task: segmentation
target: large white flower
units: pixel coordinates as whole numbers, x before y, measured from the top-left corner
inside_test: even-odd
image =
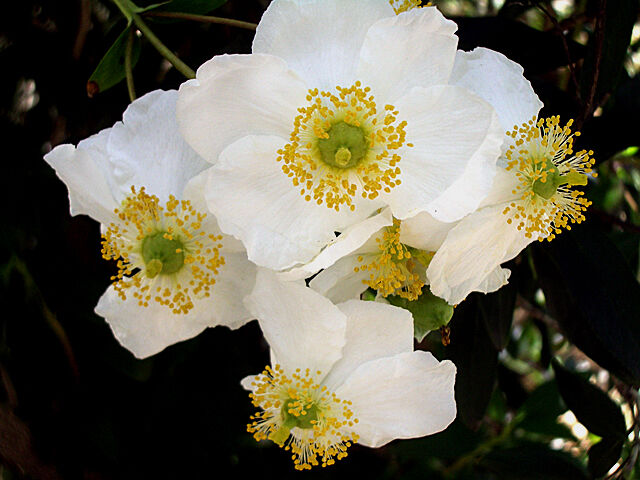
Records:
[[[137,357],[143,358],[156,353],[173,343],[193,337],[209,326],[225,325],[235,329],[252,318],[242,304],[242,297],[252,290],[256,269],[248,260],[240,241],[221,234],[215,218],[205,209],[203,191],[208,165],[180,137],[175,119],[176,91],[154,91],[133,102],[124,113],[123,120],[74,146],[66,143],[57,147],[44,157],[69,189],[71,215],[86,214],[101,223],[103,238],[103,258],[117,260],[118,273],[112,278],[113,283],[100,299],[95,312],[105,318],[117,339]]]
[[[258,274],[254,291],[245,301],[249,309],[256,315],[272,351],[272,365],[259,375],[245,378],[241,384],[250,391],[253,403],[259,410],[247,427],[257,440],[269,439],[292,452],[296,469],[308,469],[315,465],[329,465],[347,455],[346,449],[355,442],[371,447],[378,447],[398,438],[413,438],[436,433],[446,428],[455,418],[454,384],[456,368],[450,361],[437,361],[429,352],[413,351],[413,325],[411,314],[405,310],[381,303],[353,300],[336,305],[302,284],[278,281],[275,274],[263,269]]]
[[[416,298],[425,284],[431,284],[431,291],[455,305],[473,291],[488,292],[495,291],[507,282],[510,272],[499,265],[516,256],[533,238],[502,212],[518,199],[518,169],[509,167],[507,156],[513,156],[514,138],[506,131],[536,116],[542,105],[530,84],[524,77],[522,67],[496,52],[481,47],[471,52],[458,52],[450,81],[473,91],[495,107],[504,131],[504,156],[499,164],[490,193],[477,211],[456,222],[441,222],[426,212],[404,220],[377,224],[379,230],[370,229],[365,232],[370,237],[358,238],[340,235],[311,262],[306,265],[286,272],[288,277],[310,276],[322,268],[327,268],[311,281],[310,286],[335,301],[342,301],[359,296],[367,287],[372,287],[385,297],[390,294],[399,295],[412,300]],[[468,188],[475,188],[473,168],[466,171]],[[364,223],[356,229],[364,232]]]
[[[464,85],[492,104],[497,111],[506,134],[503,150],[491,191],[478,210],[458,222],[445,224],[424,213],[403,222],[403,240],[416,248],[437,250],[426,273],[432,292],[453,304],[459,303],[472,291],[488,292],[495,291],[508,281],[510,271],[499,266],[515,257],[534,240],[551,239],[564,228],[570,229],[570,223],[579,223],[584,219],[583,212],[589,204],[581,192],[572,187],[586,184],[593,162],[590,151],[573,152],[573,136],[570,130],[571,120],[564,127],[560,125],[558,117],[536,120],[541,104],[530,85],[521,75],[523,69],[499,54],[482,48],[472,52],[459,54],[452,76],[458,84]],[[448,232],[436,246],[424,233],[430,231]]]
[[[474,210],[489,191],[503,135],[497,116],[489,104],[467,88],[451,82],[457,48],[456,25],[443,17],[435,7],[409,8],[414,2],[343,0],[273,0],[258,26],[251,55],[217,56],[200,67],[196,79],[181,85],[178,106],[178,123],[187,142],[213,165],[206,194],[207,204],[219,220],[221,229],[244,242],[250,259],[263,266],[279,270],[299,266],[312,260],[336,235],[388,205],[397,219],[404,219],[425,211],[442,221],[454,221]]]

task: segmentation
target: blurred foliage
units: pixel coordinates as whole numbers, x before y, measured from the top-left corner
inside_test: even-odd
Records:
[[[150,359],[139,362],[117,344],[104,321],[92,312],[114,269],[100,258],[98,225],[85,217],[70,218],[65,188],[41,157],[56,144],[79,141],[119,120],[128,102],[122,44],[130,26],[112,2],[95,0],[26,0],[4,4],[0,22],[0,133],[9,170],[2,177],[3,212],[0,231],[0,307],[0,479],[223,478],[249,475],[270,478],[297,478],[287,455],[271,445],[256,444],[244,429],[252,408],[238,380],[266,365],[269,353],[255,322],[233,332],[219,328],[172,347]],[[510,479],[639,478],[640,293],[638,289],[640,241],[640,74],[640,29],[637,0],[439,0],[434,3],[459,25],[460,48],[489,47],[520,63],[545,105],[543,113],[573,118],[583,133],[576,146],[595,150],[599,176],[590,182],[588,221],[550,243],[535,244],[506,266],[513,271],[509,285],[492,295],[472,295],[455,309],[449,327],[449,346],[445,347],[437,330],[417,344],[440,358],[452,358],[458,367],[456,390],[459,418],[445,431],[427,438],[395,442],[377,451],[356,446],[341,464],[304,475],[308,477]],[[152,8],[142,17],[164,43],[192,68],[220,53],[249,53],[253,32],[247,29],[148,15],[158,11],[214,15],[257,23],[268,0],[173,0]],[[177,88],[184,78],[162,58],[144,36],[135,36],[133,83],[138,96],[157,88]],[[95,71],[112,86],[88,99],[85,86]],[[99,71],[104,62],[112,62],[103,75]],[[162,2],[137,2],[144,7]]]

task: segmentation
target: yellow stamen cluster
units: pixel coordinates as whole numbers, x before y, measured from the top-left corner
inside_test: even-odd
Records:
[[[358,422],[350,409],[351,401],[337,399],[335,394],[317,383],[309,369],[302,372],[299,368],[290,376],[286,375],[280,365],[272,368],[268,366],[254,381],[254,390],[250,395],[253,405],[262,410],[251,416],[252,422],[247,425],[247,430],[258,441],[269,439],[291,453],[296,470],[305,470],[318,465],[325,467],[347,456],[347,450],[359,437],[350,430]],[[321,372],[317,371],[316,378],[320,378]]]
[[[421,8],[431,6],[433,2],[428,2],[424,5],[421,5],[422,1],[420,0],[389,0],[390,5],[392,6],[396,14],[399,14],[412,9],[417,8]]]
[[[301,195],[308,201],[313,201],[320,205],[324,203],[338,212],[343,205],[354,211],[353,198],[359,190],[363,198],[374,199],[383,191],[389,193],[393,187],[400,184],[398,163],[401,157],[396,153],[406,142],[406,121],[397,122],[398,111],[391,105],[386,105],[383,110],[379,111],[369,87],[363,87],[359,81],[349,88],[336,87],[336,93],[314,89],[309,91],[307,97],[309,105],[298,109],[299,114],[294,120],[294,128],[290,136],[290,142],[278,151],[278,161],[282,162],[282,170],[300,190]],[[348,148],[341,148],[336,152],[334,165],[325,162],[318,146],[320,139],[331,139],[332,127],[344,124],[360,130],[363,145],[358,149],[364,152],[355,163]]]
[[[376,238],[379,250],[377,255],[360,255],[357,260],[362,264],[369,260],[367,264],[354,267],[354,272],[365,271],[371,271],[369,278],[362,281],[379,292],[382,296],[397,295],[410,300],[415,300],[420,296],[422,288],[425,284],[424,273],[433,254],[426,252],[413,251],[418,255],[411,254],[410,248],[400,242],[400,221],[395,218],[393,226],[387,227],[382,231],[382,236]],[[422,269],[422,275],[415,273]]]
[[[565,228],[569,230],[572,223],[581,223],[585,218],[583,213],[592,202],[583,197],[584,193],[570,187],[587,184],[587,174],[597,175],[591,171],[595,161],[592,157],[594,152],[583,150],[573,154],[573,138],[579,136],[580,132],[571,133],[572,120],[562,127],[558,115],[545,119],[533,119],[519,126],[515,126],[513,131],[506,133],[515,140],[506,153],[508,163],[506,170],[514,172],[519,180],[518,186],[512,193],[518,195],[519,199],[507,206],[503,212],[508,217],[507,222],[516,224],[519,230],[523,230],[529,239],[537,234],[539,240],[551,240]]]
[[[156,196],[147,194],[143,186],[138,191],[132,186],[131,193],[115,211],[119,221],[108,226],[102,241],[102,255],[104,259],[117,261],[118,272],[111,279],[118,294],[124,300],[130,290],[140,306],[148,306],[151,300],[168,307],[175,314],[188,313],[193,307],[193,298],[208,297],[215,282],[215,276],[225,259],[219,253],[221,236],[207,233],[200,228],[205,215],[196,211],[187,200],[179,201],[171,195],[163,208]],[[169,245],[169,255],[175,255],[170,269],[163,269],[163,263],[155,259],[145,261],[143,249],[146,240],[166,239],[165,245]]]

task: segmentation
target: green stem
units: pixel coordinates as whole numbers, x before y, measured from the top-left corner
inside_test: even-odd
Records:
[[[129,35],[126,47],[125,54],[125,65],[124,63],[125,70],[127,87],[130,100],[132,103],[136,98],[134,82],[132,68],[132,56],[134,36],[135,34],[134,29],[130,28],[129,31]]]
[[[130,0],[113,0],[126,18],[131,22],[133,22],[159,53],[187,78],[191,79],[195,78],[195,72],[181,60],[167,47],[160,40],[136,12],[137,8]]]
[[[192,14],[177,12],[154,12],[150,11],[143,14],[148,17],[154,17],[190,20],[205,23],[222,24],[235,27],[247,29],[255,31],[257,27],[257,24],[249,22],[242,21],[221,17],[201,15]]]
[[[187,78],[191,79],[195,78],[195,72],[181,60],[162,43],[159,38],[155,35],[141,18],[141,17],[133,12],[132,17],[134,22],[139,29],[162,56],[168,60],[171,64]]]

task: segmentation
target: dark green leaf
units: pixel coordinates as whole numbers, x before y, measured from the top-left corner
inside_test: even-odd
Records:
[[[127,27],[120,35],[106,53],[90,77],[87,83],[87,91],[90,97],[95,95],[108,89],[122,81],[126,76],[124,67],[127,43],[129,38],[129,27]],[[132,68],[137,62],[140,55],[140,39],[134,34],[132,49]]]
[[[428,333],[448,324],[455,309],[444,300],[432,294],[428,287],[425,287],[417,300],[413,301],[408,300],[399,296],[388,296],[387,299],[391,304],[405,309],[412,313],[414,320],[414,335],[417,341],[421,342]]]
[[[585,379],[563,367],[555,358],[552,363],[555,373],[559,391],[568,408],[574,413],[576,417],[590,432],[602,437],[617,439],[624,439],[626,435],[626,427],[625,420],[618,405],[613,402],[606,393]]]
[[[156,11],[177,12],[204,15],[218,8],[227,2],[227,0],[172,0],[161,5]]]
[[[574,437],[570,429],[565,425],[558,423],[557,417],[565,412],[568,409],[562,401],[555,381],[550,381],[541,385],[535,390],[531,394],[520,408],[516,415],[519,420],[518,427],[530,432],[556,437],[574,439]]]
[[[457,367],[456,383],[455,388],[458,416],[464,424],[473,429],[478,428],[487,408],[495,383],[498,358],[498,353],[488,335],[479,311],[477,300],[478,295],[471,295],[457,307],[450,324],[451,331],[450,338],[451,343],[447,348],[447,357],[453,361]]]
[[[576,480],[589,478],[583,468],[567,453],[552,450],[541,444],[533,443],[527,443],[511,448],[493,451],[484,457],[481,463],[484,467],[498,474],[498,478],[517,480]]]
[[[545,295],[547,306],[570,340],[598,363],[634,386],[640,384],[640,321],[640,286],[624,258],[609,239],[600,231],[588,225],[582,225],[560,235],[553,242],[533,245],[532,251],[539,280]]]
[[[516,294],[516,284],[512,278],[509,283],[501,288],[496,292],[479,297],[479,305],[483,320],[489,336],[493,344],[497,350],[502,350],[506,345],[509,339],[509,335],[515,306]]]
[[[588,452],[588,471],[595,477],[604,476],[618,460],[621,455],[624,440],[620,439],[613,439],[605,438],[591,447]]]
[[[595,104],[607,93],[612,91],[620,81],[627,52],[630,42],[633,27],[637,17],[638,7],[638,0],[620,0],[606,2],[606,7],[603,15],[598,13],[600,21],[604,21],[604,29],[601,33],[597,31],[592,34],[589,43],[583,66],[580,81],[582,99],[588,99],[595,80],[596,81]],[[599,34],[603,35],[601,45],[599,39]]]

